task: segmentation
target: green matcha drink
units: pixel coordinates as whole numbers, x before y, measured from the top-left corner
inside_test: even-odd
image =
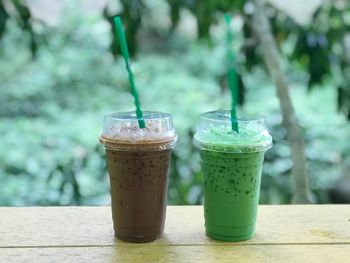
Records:
[[[200,154],[202,162],[202,171],[204,175],[204,211],[206,232],[208,236],[216,240],[231,241],[238,241],[250,239],[254,234],[259,197],[260,184],[262,165],[265,151],[271,147],[272,143],[271,137],[266,129],[263,119],[251,120],[235,120],[238,126],[238,133],[232,130],[231,116],[229,111],[215,111],[202,114],[200,120],[195,138],[201,147]]]

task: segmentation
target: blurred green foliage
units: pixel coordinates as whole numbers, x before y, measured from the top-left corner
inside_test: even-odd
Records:
[[[32,30],[27,30],[19,17],[8,16],[0,43],[0,134],[2,139],[0,146],[0,205],[82,205],[105,204],[109,202],[108,183],[103,147],[98,143],[103,115],[112,111],[131,110],[133,104],[122,59],[118,55],[115,59],[110,51],[110,47],[114,40],[106,20],[107,12],[92,16],[66,9],[63,27],[54,28],[39,24],[34,39]],[[222,34],[212,38],[210,44],[206,41],[195,41],[174,30],[181,15],[170,9],[174,25],[171,34],[149,26],[142,27],[141,21],[135,20],[135,35],[129,37],[134,38],[136,51],[137,37],[136,32],[143,33],[133,65],[143,109],[171,112],[180,138],[172,158],[169,187],[169,204],[197,204],[202,202],[202,177],[200,170],[198,151],[193,144],[192,138],[199,115],[202,111],[229,108],[230,96],[225,85],[225,48]],[[312,190],[316,201],[322,203],[331,201],[329,191],[345,176],[350,165],[350,141],[346,140],[350,133],[350,126],[345,117],[337,112],[339,93],[337,89],[339,81],[328,73],[313,89],[309,89],[310,74],[300,58],[284,62],[291,81],[291,91],[294,104],[304,133]],[[290,203],[292,194],[290,150],[281,123],[281,116],[274,89],[256,55],[255,46],[252,54],[249,48],[239,54],[241,82],[245,85],[245,103],[238,109],[241,116],[265,115],[268,127],[274,139],[274,147],[267,152],[263,173],[261,196],[261,203]],[[185,1],[174,1],[173,8],[185,8],[177,3],[189,4],[189,10],[203,14],[207,13],[200,5],[192,6]],[[292,37],[285,37],[280,46],[300,47]],[[219,20],[218,16],[213,15],[213,22],[199,23],[203,28],[198,32],[209,32],[207,26]],[[237,42],[243,45],[243,36],[248,32],[237,33]],[[287,48],[281,48],[286,58],[291,55]],[[125,4],[137,4],[143,1],[121,1]],[[129,23],[133,21],[135,12],[130,13]],[[285,21],[275,21],[282,29]],[[33,38],[35,42],[35,59],[33,59]],[[303,50],[307,56],[312,56],[311,52]],[[302,32],[293,27],[296,34]],[[151,19],[145,14],[144,20]],[[0,4],[0,17],[3,12]],[[338,73],[342,79],[344,74]]]

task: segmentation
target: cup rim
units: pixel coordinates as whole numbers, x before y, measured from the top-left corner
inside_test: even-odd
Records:
[[[134,142],[130,141],[122,140],[117,141],[109,138],[105,138],[102,134],[99,139],[102,144],[104,144],[107,149],[117,150],[124,151],[133,150],[148,151],[157,150],[168,149],[172,149],[175,145],[178,139],[178,138],[177,134],[170,138],[167,138],[158,140],[148,141],[146,140]]]

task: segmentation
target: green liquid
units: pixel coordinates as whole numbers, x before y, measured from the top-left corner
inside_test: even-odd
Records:
[[[201,149],[202,171],[204,175],[204,209],[206,233],[210,237],[217,240],[228,241],[238,241],[250,239],[254,235],[258,204],[259,200],[260,184],[262,167],[265,151],[245,153],[219,152],[206,149]]]

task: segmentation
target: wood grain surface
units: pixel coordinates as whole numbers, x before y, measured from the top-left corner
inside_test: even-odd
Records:
[[[332,260],[338,262],[350,262],[350,205],[280,205],[278,206],[260,206],[256,234],[252,240],[236,243],[229,243],[213,241],[205,236],[204,227],[203,208],[199,206],[169,206],[167,212],[166,228],[164,236],[155,242],[144,244],[130,244],[114,239],[110,207],[54,207],[0,208],[0,262],[233,262],[299,262],[303,262],[303,258],[309,262],[328,262]]]
[[[85,262],[83,263],[96,262],[167,262],[176,262],[187,263],[199,262],[203,263],[208,262],[222,263],[229,262],[237,262],[262,263],[267,262],[272,263],[277,262],[286,263],[291,262],[296,263],[303,262],[312,263],[349,262],[350,256],[350,250],[348,245],[273,245],[261,246],[257,245],[245,246],[228,245],[222,246],[157,246],[132,245],[120,247],[84,247],[38,248],[0,249],[0,262],[33,263],[41,262],[46,263]]]

